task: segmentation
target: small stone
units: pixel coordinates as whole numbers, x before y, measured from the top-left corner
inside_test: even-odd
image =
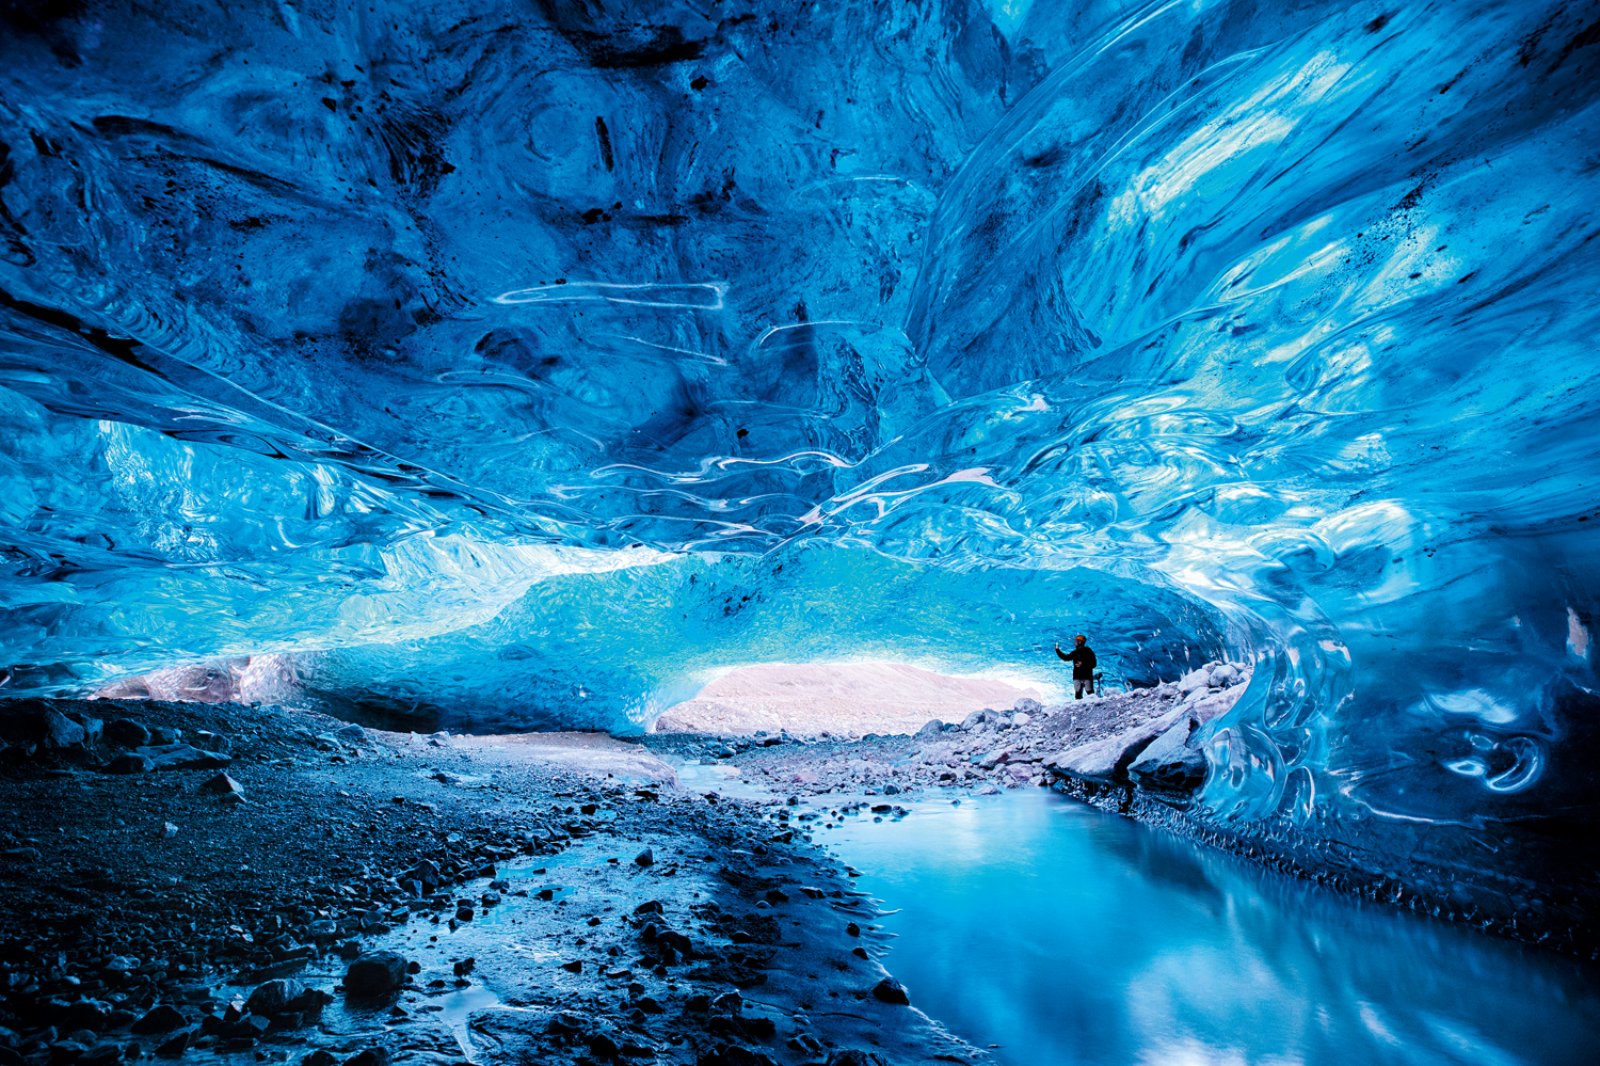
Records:
[[[905,989],[898,981],[891,977],[886,977],[876,985],[872,991],[873,997],[882,1002],[895,1005],[909,1005],[910,1001]]]
[[[648,867],[654,864],[655,861],[652,848],[646,848],[634,858],[635,864],[641,867]]]
[[[575,960],[562,964],[561,968],[566,971],[576,974],[581,973],[583,966],[582,961]]]
[[[204,730],[198,730],[194,741],[193,746],[205,751],[222,754],[230,754],[232,749],[231,741],[227,737]]]
[[[243,787],[226,772],[217,774],[201,784],[201,790],[210,793],[222,795],[243,795]]]
[[[180,831],[178,826],[171,822],[164,822],[159,834],[160,839],[170,839],[176,837]]]
[[[358,1052],[344,1061],[343,1066],[387,1066],[388,1058],[387,1053],[381,1048],[370,1047]]]

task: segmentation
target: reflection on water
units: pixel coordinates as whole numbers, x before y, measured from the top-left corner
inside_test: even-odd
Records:
[[[1179,1064],[1592,1063],[1600,1038],[1600,972],[1562,957],[1332,894],[1046,792],[1028,792],[917,808],[902,821],[853,821],[820,837],[840,858],[864,871],[859,885],[897,911],[883,922],[894,938],[886,962],[921,1008],[979,1046],[995,1042],[1000,1064]]]

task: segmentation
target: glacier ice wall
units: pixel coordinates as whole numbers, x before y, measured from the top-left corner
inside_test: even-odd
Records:
[[[1600,869],[1584,828],[1595,797],[1596,459],[1600,20],[1586,3],[1074,2],[939,0],[903,5],[448,0],[435,4],[61,4],[8,6],[0,42],[0,655],[9,694],[85,691],[160,666],[227,656],[288,655],[326,697],[628,728],[717,662],[905,648],[926,661],[1036,669],[1053,636],[1085,627],[1124,677],[1145,677],[1224,643],[1262,662],[1247,698],[1210,732],[1206,816],[1377,869],[1413,861],[1559,885],[1537,856]],[[724,599],[765,606],[723,617]]]

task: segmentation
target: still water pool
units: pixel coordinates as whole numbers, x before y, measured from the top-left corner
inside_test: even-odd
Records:
[[[894,912],[882,924],[894,936],[884,964],[906,985],[913,1003],[977,1046],[991,1045],[1002,1066],[1073,1064],[1176,1066],[1219,1064],[1350,1066],[1363,1063],[1600,1063],[1600,976],[1595,966],[1337,895],[1050,793],[1032,790],[966,800],[959,806],[929,802],[899,821],[852,820],[817,837],[844,861],[863,871],[858,884]]]

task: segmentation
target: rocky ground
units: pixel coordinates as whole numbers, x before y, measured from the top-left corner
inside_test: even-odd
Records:
[[[1202,782],[1204,764],[1193,740],[1199,727],[1231,709],[1248,684],[1248,666],[1213,662],[1190,673],[1178,682],[1048,707],[1028,698],[1005,710],[979,709],[958,722],[929,721],[913,734],[801,738],[782,733],[745,737],[657,734],[646,741],[653,748],[688,758],[723,760],[737,766],[740,776],[780,796],[806,797],[833,793],[895,795],[905,791],[937,787],[975,788],[979,790],[1059,784],[1108,790],[1144,789],[1177,806]]]
[[[113,1063],[146,1056],[202,1061],[380,1064],[384,1061],[759,1064],[973,1061],[980,1057],[917,1012],[878,962],[872,907],[800,830],[773,824],[759,807],[673,787],[673,771],[639,747],[601,738],[508,740],[383,734],[297,711],[156,701],[11,702],[0,717],[0,1007],[0,1064]]]

